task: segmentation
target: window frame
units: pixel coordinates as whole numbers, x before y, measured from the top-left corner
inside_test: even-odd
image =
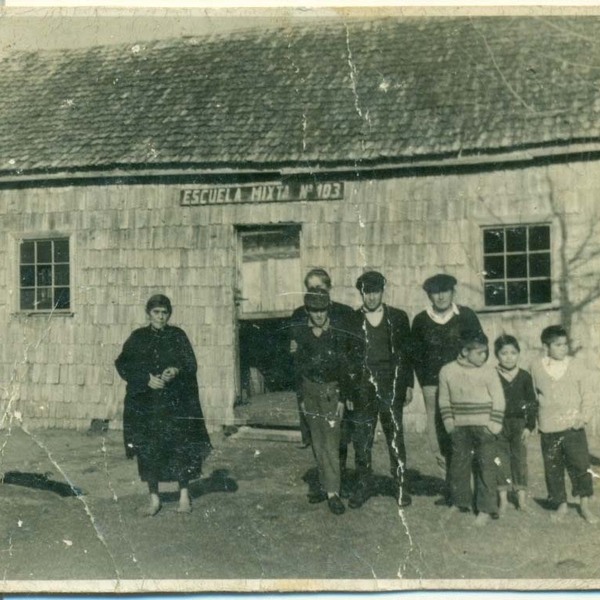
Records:
[[[58,231],[46,231],[44,232],[27,232],[15,234],[11,234],[15,243],[11,244],[13,250],[11,263],[14,267],[14,274],[13,279],[14,283],[13,314],[25,316],[73,316],[74,312],[73,277],[74,269],[74,236],[70,233]],[[69,308],[52,308],[37,309],[21,308],[21,293],[22,289],[21,280],[21,246],[24,242],[47,241],[62,241],[63,239],[69,242],[69,276],[67,285],[61,285],[57,286],[52,282],[51,289],[58,287],[68,287],[69,291]],[[54,257],[52,257],[53,262],[50,264],[54,265]]]
[[[542,219],[528,222],[491,223],[479,224],[479,247],[478,252],[481,262],[482,284],[482,305],[481,312],[499,312],[515,310],[521,310],[542,311],[556,308],[557,304],[555,285],[555,252],[556,234],[554,221],[546,219]],[[486,230],[501,229],[505,232],[509,229],[524,228],[527,232],[534,227],[548,227],[550,239],[547,249],[530,252],[528,242],[525,249],[520,251],[506,251],[506,241],[502,252],[485,253],[484,237]],[[530,281],[540,281],[549,279],[550,291],[550,300],[546,302],[535,303],[529,302],[525,303],[486,305],[485,287],[487,283],[500,282],[505,283],[505,302],[508,298],[507,285],[510,281],[527,281],[528,300],[531,294]],[[508,277],[506,258],[512,254],[526,254],[528,264],[529,262],[529,255],[547,253],[550,261],[550,271],[549,276],[537,276],[533,277],[529,275],[529,263],[527,266],[527,277]],[[485,278],[485,258],[494,255],[504,257],[504,277],[490,280]]]

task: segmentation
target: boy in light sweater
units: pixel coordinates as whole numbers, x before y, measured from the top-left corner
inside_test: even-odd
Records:
[[[488,338],[480,331],[462,331],[461,336],[461,350],[458,358],[441,369],[439,377],[439,406],[445,429],[452,437],[452,458],[450,464],[450,484],[453,509],[468,513],[472,506],[471,478],[473,459],[476,463],[475,476],[477,517],[475,525],[485,525],[489,520],[498,518],[497,479],[497,436],[501,432],[505,405],[505,398],[498,375],[492,367],[485,365],[488,355]]]
[[[531,365],[531,373],[539,404],[538,424],[541,435],[541,445],[549,502],[558,508],[553,519],[562,520],[568,509],[565,485],[565,468],[572,482],[572,495],[580,498],[580,513],[588,523],[596,523],[597,519],[590,509],[589,500],[593,493],[592,476],[590,472],[590,461],[585,426],[589,420],[594,397],[590,374],[578,360],[568,356],[568,334],[562,326],[554,325],[542,330],[541,339],[546,351],[546,356]]]

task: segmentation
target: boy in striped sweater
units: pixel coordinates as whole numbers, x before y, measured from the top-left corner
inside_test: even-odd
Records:
[[[546,350],[546,356],[532,364],[531,372],[539,404],[538,419],[548,498],[549,502],[558,509],[553,519],[561,520],[568,510],[565,482],[565,469],[571,480],[573,497],[580,497],[580,515],[589,523],[597,523],[597,518],[590,510],[589,502],[593,493],[592,476],[590,472],[590,461],[585,426],[589,422],[595,399],[592,377],[579,360],[568,356],[568,332],[561,326],[553,324],[542,331],[541,340]]]
[[[505,406],[505,398],[498,375],[492,367],[485,365],[488,357],[488,338],[480,331],[462,331],[461,336],[461,350],[458,358],[441,369],[439,377],[439,406],[445,429],[450,434],[452,442],[452,457],[450,465],[450,484],[453,509],[469,513],[473,502],[473,493],[471,487],[471,478],[473,458],[475,462],[476,507],[478,512],[475,522],[478,526],[486,524],[489,520],[498,518],[497,479],[497,436],[501,432]]]

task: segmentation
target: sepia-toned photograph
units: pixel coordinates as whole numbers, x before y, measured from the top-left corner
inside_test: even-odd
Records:
[[[468,589],[594,589],[600,581],[600,427],[600,10],[359,8],[27,9],[2,5],[0,16],[0,332],[0,592],[355,591]]]

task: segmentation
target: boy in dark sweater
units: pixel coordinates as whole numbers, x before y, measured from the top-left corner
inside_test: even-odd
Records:
[[[508,491],[512,488],[517,492],[518,508],[526,511],[526,492],[528,475],[526,442],[530,434],[535,428],[537,413],[537,403],[531,375],[518,367],[520,347],[516,338],[511,335],[502,335],[496,339],[494,346],[495,354],[499,363],[497,367],[505,396],[506,404],[502,431],[499,437],[499,455],[500,460],[498,489],[499,493],[499,513],[505,512],[508,502]]]
[[[475,525],[484,525],[492,518],[498,518],[497,478],[496,455],[497,437],[501,430],[505,406],[505,399],[499,379],[493,368],[485,365],[488,355],[488,339],[481,331],[467,331],[461,333],[461,350],[458,359],[444,366],[439,374],[439,405],[444,425],[452,441],[452,460],[450,466],[450,484],[453,509],[468,513],[472,505],[471,477],[473,460],[476,464],[475,475],[477,516]]]
[[[349,349],[348,337],[343,330],[337,329],[331,322],[329,316],[330,296],[325,289],[306,293],[304,301],[308,317],[304,324],[298,324],[294,333],[297,349],[293,356],[301,409],[305,416],[310,430],[313,451],[317,464],[322,491],[308,498],[312,503],[327,499],[331,512],[338,515],[345,511],[345,507],[340,497],[340,472],[339,451],[342,420],[345,406],[340,396],[340,386],[349,375],[350,369],[349,359],[352,355]]]

